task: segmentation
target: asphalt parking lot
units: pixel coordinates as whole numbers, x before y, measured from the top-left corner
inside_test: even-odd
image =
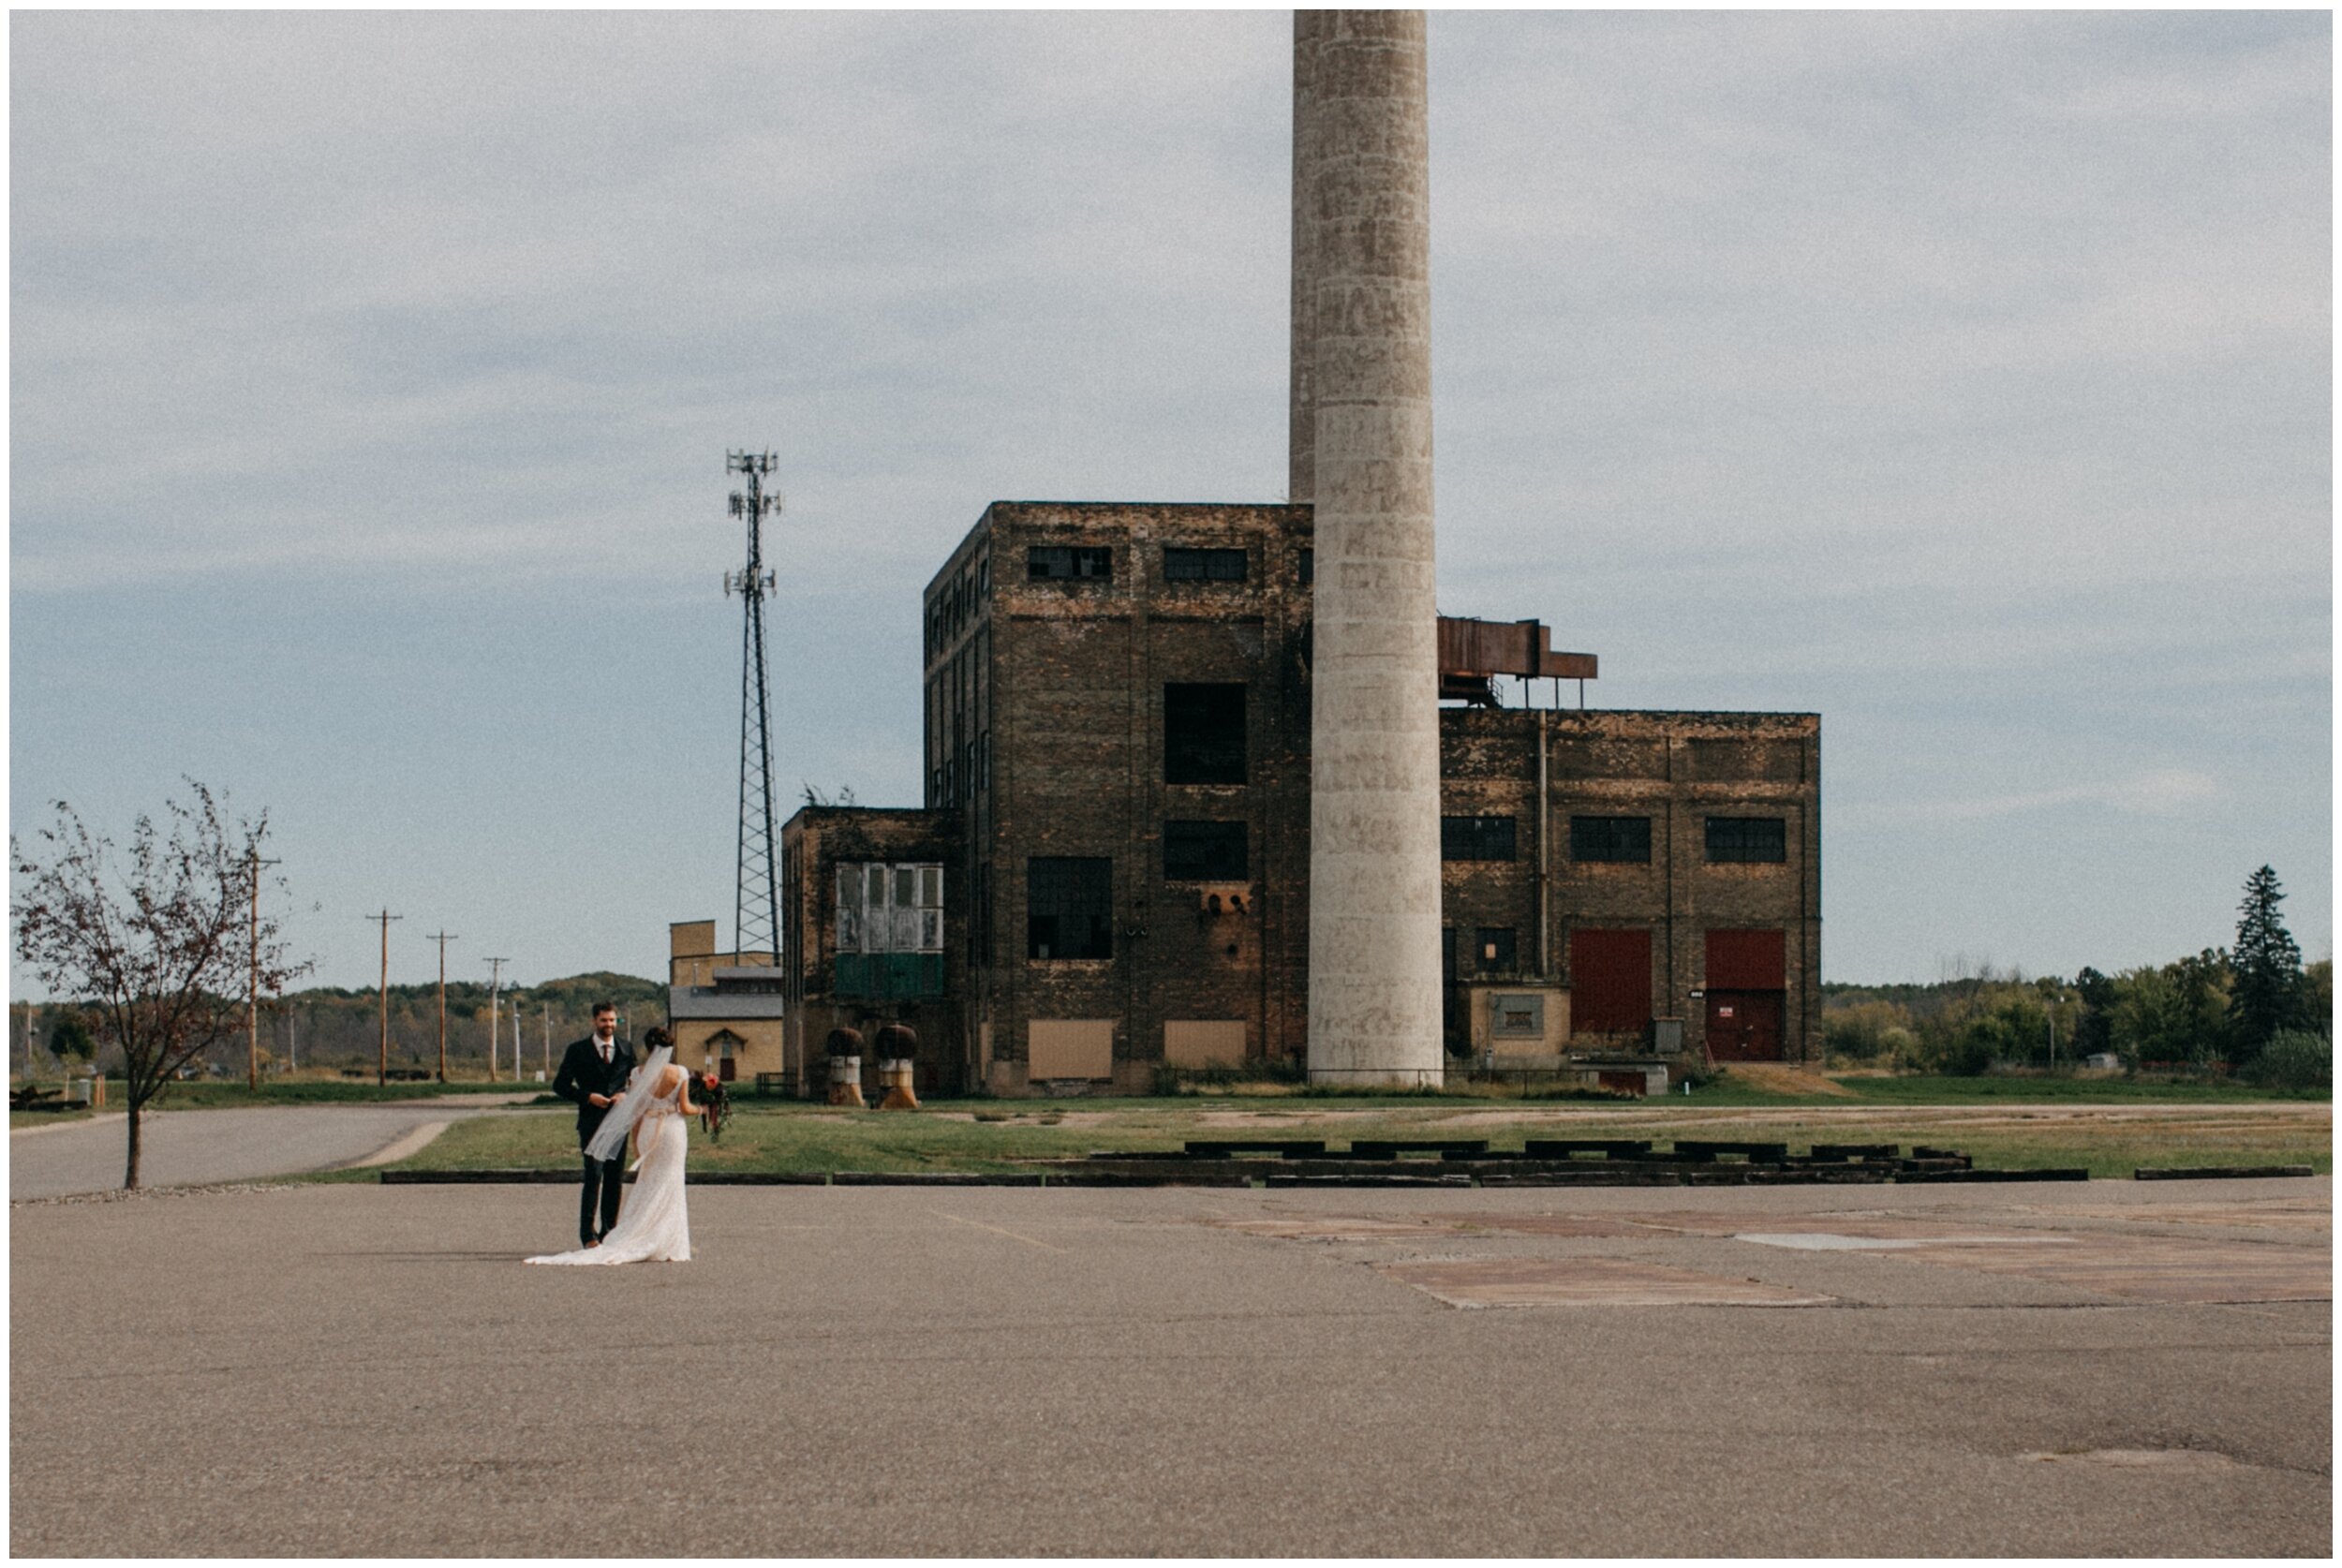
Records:
[[[1724,1190],[1357,1191],[796,1188],[695,1190],[692,1264],[601,1270],[523,1268],[522,1255],[571,1244],[570,1189],[299,1186],[15,1204],[11,1210],[11,1549],[19,1555],[2327,1555],[2331,1546],[2331,1181],[2306,1180]]]

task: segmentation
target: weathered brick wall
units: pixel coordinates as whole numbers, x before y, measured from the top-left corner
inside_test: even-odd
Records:
[[[1169,1018],[1243,1019],[1253,1057],[1297,1050],[1303,1029],[1297,931],[1306,934],[1307,711],[1297,642],[1307,600],[1298,574],[1308,510],[1285,507],[996,503],[939,580],[944,593],[968,560],[990,559],[990,593],[963,638],[985,640],[990,771],[966,804],[971,851],[989,861],[992,926],[988,965],[980,955],[969,1001],[971,1032],[992,1023],[992,1085],[1020,1089],[1031,1018],[1114,1018],[1116,1087],[1149,1088]],[[1026,961],[1026,862],[1035,854],[1110,858],[1114,867],[1114,956]],[[1177,682],[1246,686],[1246,783],[1169,785],[1163,775],[1163,688]],[[1160,835],[1166,818],[1245,822],[1248,875],[1238,883],[1165,883]],[[1167,581],[1162,569],[1164,546],[1245,550],[1244,581]],[[1104,580],[1030,581],[1026,563],[1033,547],[1107,548],[1112,572]],[[956,643],[930,642],[930,675],[950,664]]]
[[[957,825],[947,814],[911,808],[805,806],[783,824],[782,842],[787,937],[784,985],[789,1015],[784,1040],[784,1067],[797,1094],[819,1097],[827,1087],[826,1038],[835,1027],[864,1028],[868,1014],[911,1025],[919,1037],[917,1087],[955,1094],[972,1087],[971,1040],[957,998],[968,989],[968,969],[952,938],[966,921],[967,893],[952,871],[962,858]],[[837,996],[837,865],[842,862],[941,863],[944,865],[944,987],[941,1000],[895,1003]],[[866,1097],[878,1088],[877,1060],[867,1053],[862,1065]]]
[[[1576,924],[1652,931],[1653,1013],[1685,1018],[1688,1047],[1697,1051],[1704,1013],[1690,991],[1705,988],[1705,933],[1712,927],[1769,927],[1786,933],[1785,1055],[1794,1058],[1818,1053],[1820,1018],[1819,719],[1812,714],[1450,709],[1443,714],[1444,812],[1516,816],[1519,858],[1512,864],[1447,863],[1448,924],[1459,926],[1519,925],[1524,971],[1567,976],[1568,932]],[[1649,864],[1576,863],[1569,854],[1571,815],[1650,817],[1653,852]],[[1710,864],[1706,857],[1705,820],[1709,815],[1780,817],[1786,827],[1782,864]],[[1538,727],[1546,732],[1546,846],[1538,843],[1535,780]],[[1540,847],[1550,877],[1546,939],[1536,956],[1537,869]]]
[[[1308,507],[996,502],[928,584],[926,599],[927,800],[956,829],[947,878],[956,1033],[971,1080],[1022,1092],[1031,1019],[1113,1019],[1115,1087],[1149,1088],[1168,1019],[1242,1018],[1251,1056],[1298,1058],[1306,1049],[1310,592],[1300,574],[1312,518]],[[1653,1012],[1685,1017],[1689,1047],[1697,1051],[1706,929],[1712,925],[1774,926],[1786,932],[1786,1054],[1819,1046],[1818,720],[1809,715],[1445,709],[1442,717],[1444,814],[1515,817],[1513,862],[1445,862],[1446,919],[1467,944],[1481,926],[1515,931],[1519,973],[1565,979],[1573,924],[1651,930]],[[1113,861],[1113,957],[1028,962],[1026,869],[1032,855],[1100,857]],[[1190,681],[1246,685],[1248,778],[1243,785],[1166,784],[1163,771],[1163,687]],[[1171,818],[1246,821],[1249,872],[1240,886],[1164,881],[1161,823]],[[1779,814],[1786,825],[1783,865],[1708,865],[1701,823],[1710,812]],[[1650,865],[1575,865],[1567,848],[1571,813],[1652,817]],[[1242,583],[1165,581],[1164,545],[1246,550]],[[1106,578],[1030,582],[1027,555],[1034,546],[1110,550]],[[1541,835],[1535,799],[1539,729],[1544,732],[1548,807]]]

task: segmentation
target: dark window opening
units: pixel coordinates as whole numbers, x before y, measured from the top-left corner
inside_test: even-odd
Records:
[[[1441,854],[1444,861],[1511,861],[1516,858],[1515,820],[1512,816],[1472,816],[1441,818]]]
[[[1709,817],[1705,823],[1706,859],[1712,863],[1784,863],[1786,859],[1785,819]]]
[[[1574,815],[1570,820],[1571,857],[1576,862],[1648,864],[1651,859],[1651,819],[1647,817],[1601,817]]]
[[[1054,580],[1104,580],[1111,576],[1111,549],[1106,547],[1034,546],[1029,552],[1029,579],[1034,581]]]
[[[1246,687],[1240,684],[1170,684],[1164,688],[1164,753],[1166,784],[1243,784],[1246,780]]]
[[[1458,981],[1457,928],[1450,926],[1443,927],[1442,938],[1442,964],[1444,983],[1452,985]]]
[[[1479,970],[1484,973],[1517,973],[1518,963],[1516,928],[1484,928],[1477,929],[1475,954]]]
[[[1313,584],[1313,548],[1305,548],[1298,553],[1298,581],[1305,585]]]
[[[1248,578],[1248,553],[1241,549],[1165,546],[1164,553],[1164,574],[1166,581],[1243,582]]]
[[[1105,858],[1030,857],[1028,863],[1028,956],[1031,959],[1103,959],[1111,957],[1111,861]]]
[[[1164,875],[1166,880],[1242,880],[1248,878],[1248,826],[1242,821],[1190,821],[1166,820],[1163,825]]]

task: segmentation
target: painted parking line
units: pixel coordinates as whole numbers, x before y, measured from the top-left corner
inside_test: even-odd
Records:
[[[1038,1249],[1062,1254],[1068,1253],[1069,1250],[1045,1242],[999,1227],[940,1211],[931,1211],[939,1217],[954,1222],[1006,1237]]]

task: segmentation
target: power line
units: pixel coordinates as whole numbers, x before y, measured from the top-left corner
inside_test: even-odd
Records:
[[[446,969],[445,949],[448,941],[458,939],[451,934],[442,932],[429,937],[438,944],[439,963],[437,997],[437,1012],[438,1081],[443,1084],[447,1081],[445,990],[446,986]]]
[[[491,1011],[489,1022],[490,1068],[490,1082],[496,1081],[499,1044],[498,1036],[498,1000],[501,965],[511,961],[509,957],[496,956],[484,959],[492,967]]]
[[[405,916],[391,914],[386,909],[378,915],[362,917],[380,924],[382,936],[380,990],[380,1025],[378,1087],[387,1085],[388,1030],[387,973],[387,924]]]

